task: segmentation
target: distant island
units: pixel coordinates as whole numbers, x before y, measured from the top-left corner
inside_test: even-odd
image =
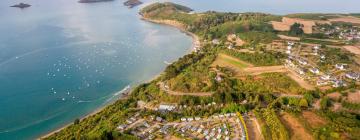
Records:
[[[15,5],[9,6],[11,7],[15,7],[23,9],[23,8],[27,8],[31,6],[32,5],[24,3],[20,3]]]
[[[130,7],[128,8],[132,8],[139,5],[143,3],[144,2],[142,2],[138,0],[129,0],[125,2],[124,1],[124,5]]]
[[[114,1],[112,0],[80,0],[77,2],[82,3],[92,3],[101,2]]]

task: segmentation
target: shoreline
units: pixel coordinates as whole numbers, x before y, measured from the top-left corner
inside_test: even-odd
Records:
[[[119,100],[127,99],[127,96],[131,93],[132,89],[130,91],[122,93],[120,96],[117,97],[119,98],[112,101],[107,104],[105,104],[105,105],[98,108],[93,111],[92,111],[88,114],[84,115],[84,116],[79,118],[80,121],[87,118],[100,112],[105,108]],[[46,138],[58,132],[59,132],[69,126],[73,124],[73,122],[69,123],[68,123],[65,125],[55,129],[56,130],[53,130],[48,133],[44,134],[37,138],[35,139],[40,140]],[[117,94],[123,90],[121,90],[115,93],[116,94]]]
[[[186,30],[183,24],[173,20],[155,20],[142,17],[141,16],[141,20],[158,24],[161,24],[174,27],[178,29],[182,32],[189,36],[193,39],[192,48],[190,52],[190,53],[200,48],[201,46],[199,37],[193,33]],[[127,97],[131,92],[131,90],[125,94],[122,94],[122,96],[119,96],[119,98],[110,103],[99,108],[84,116],[79,119],[82,120],[96,114],[100,112],[105,108],[113,103],[118,100],[122,100],[127,98]],[[74,123],[69,123],[52,131],[50,131],[50,132],[40,136],[38,139],[40,140],[48,137],[60,131],[73,124]],[[152,81],[153,80],[159,77],[163,72],[164,71],[161,72],[150,79],[145,81],[146,82]]]
[[[198,36],[195,34],[186,30],[185,25],[181,23],[174,20],[160,20],[150,19],[142,16],[141,19],[142,20],[153,23],[165,25],[174,27],[178,29],[182,32],[191,37],[192,37],[193,41],[192,46],[192,51],[193,51],[200,48],[201,46],[200,40]]]

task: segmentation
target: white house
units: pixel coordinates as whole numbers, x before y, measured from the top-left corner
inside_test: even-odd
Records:
[[[308,62],[302,59],[299,59],[298,62],[303,65],[307,65],[308,63]]]
[[[311,72],[315,74],[319,74],[321,72],[316,68],[311,68],[310,71]]]
[[[188,119],[185,118],[181,118],[181,121],[184,122]]]
[[[217,45],[221,43],[220,42],[218,39],[213,39],[212,41],[212,45],[213,44]]]
[[[346,69],[346,65],[348,64],[336,64],[335,66],[337,69],[344,70]]]
[[[360,74],[352,72],[350,73],[346,73],[346,75],[345,76],[350,79],[357,80],[360,78]]]
[[[346,86],[346,84],[341,80],[334,80],[333,83],[334,81],[333,87],[337,88],[338,87]]]
[[[330,80],[331,76],[326,74],[327,75],[324,75],[320,76],[320,79],[323,80]]]
[[[325,55],[321,55],[320,58],[321,59],[325,59],[326,58]]]
[[[127,126],[128,125],[122,124],[118,126],[117,129],[122,130],[124,130]]]
[[[298,72],[300,75],[304,75],[305,73],[305,71],[303,69],[299,69]]]
[[[293,42],[287,42],[288,45],[292,46],[296,43]]]
[[[287,48],[289,50],[293,49],[292,48],[292,46],[288,45]]]
[[[158,109],[160,111],[171,111],[175,109],[175,106],[171,105],[169,105],[161,104]]]
[[[313,49],[318,50],[319,48],[319,46],[317,45],[313,47],[315,48]]]
[[[317,86],[321,86],[329,84],[329,82],[328,81],[324,81],[321,80],[317,81]]]

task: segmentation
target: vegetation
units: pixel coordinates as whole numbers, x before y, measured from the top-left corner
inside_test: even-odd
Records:
[[[262,109],[257,112],[260,113],[261,113],[263,117],[262,118],[266,121],[266,125],[267,128],[264,128],[266,130],[263,130],[267,133],[271,132],[271,137],[266,138],[266,139],[270,138],[273,140],[289,140],[290,138],[288,130],[286,128],[279,119],[274,109],[270,108],[265,108],[267,109]],[[269,132],[266,132],[267,130],[268,127]]]
[[[134,114],[139,112],[143,117],[152,115],[159,116],[170,122],[178,120],[182,117],[195,116],[203,116],[207,117],[214,114],[234,112],[239,112],[243,113],[253,111],[261,127],[261,132],[266,140],[287,140],[291,138],[289,132],[277,115],[281,111],[286,111],[298,115],[305,109],[310,108],[316,99],[321,97],[320,102],[321,109],[317,114],[330,122],[317,128],[305,127],[312,132],[315,139],[360,139],[360,118],[359,114],[344,112],[331,112],[331,100],[323,94],[336,90],[342,91],[346,88],[333,89],[323,92],[319,90],[309,91],[302,88],[293,80],[283,73],[267,73],[255,76],[234,77],[231,71],[227,68],[218,66],[214,68],[210,66],[218,55],[222,53],[258,66],[266,66],[281,65],[286,57],[283,53],[266,50],[264,45],[278,38],[268,21],[281,20],[280,16],[258,13],[223,13],[211,11],[199,14],[187,14],[192,10],[184,6],[166,2],[152,4],[144,8],[139,12],[146,18],[164,20],[174,20],[186,25],[187,30],[198,35],[201,39],[210,41],[214,39],[225,40],[228,34],[235,34],[247,43],[242,47],[255,51],[252,53],[235,51],[231,49],[224,49],[224,44],[214,45],[206,42],[199,51],[184,56],[172,64],[166,67],[165,71],[156,79],[148,83],[141,84],[132,91],[127,98],[115,102],[98,113],[81,120],[77,119],[68,127],[52,135],[46,139],[138,139],[127,131],[121,133],[117,131],[116,127]],[[335,48],[327,47],[323,45],[320,50],[326,56],[326,60],[317,63],[321,69],[331,68],[338,63],[354,63],[350,54]],[[148,109],[137,109],[137,101],[142,101],[150,103],[166,102],[189,106],[180,111],[172,112],[160,112]],[[158,84],[162,82],[169,86],[170,90],[182,92],[213,92],[212,96],[175,96],[167,93],[160,88]],[[313,14],[287,15],[291,17],[302,17],[308,19],[331,18],[331,15]],[[357,112],[360,108],[359,104],[342,101],[342,107]],[[294,24],[288,34],[293,35],[302,35],[303,31],[300,24]],[[284,97],[276,97],[280,94],[296,94],[304,96]],[[227,60],[241,67],[246,67],[246,65]],[[205,106],[214,102],[221,105]],[[214,80],[219,74],[222,80]],[[306,119],[299,119],[306,124]],[[353,88],[352,84],[347,88]],[[242,118],[241,122],[245,124]]]
[[[353,103],[345,101],[342,102],[342,107],[346,108],[350,110],[360,110],[360,104],[358,103]]]
[[[331,14],[326,14],[310,13],[301,13],[299,14],[292,14],[286,15],[286,17],[295,18],[307,19],[312,20],[325,20],[333,18],[337,18],[339,16]]]
[[[303,28],[303,25],[299,23],[294,23],[294,24],[290,26],[289,36],[290,35],[297,36],[305,34],[304,33],[304,32],[302,28]]]
[[[237,58],[250,63],[256,66],[264,66],[281,65],[282,63],[282,58],[285,58],[285,55],[281,53],[277,52],[273,52],[259,53],[260,52],[250,53],[240,52],[228,50],[223,50],[222,52],[228,55],[230,55]]]
[[[324,70],[331,69],[337,64],[352,64],[354,60],[352,60],[352,58],[353,54],[346,52],[338,48],[334,48],[325,46],[322,46],[321,49],[323,53],[324,56],[325,54],[326,59],[323,61],[318,62],[318,65],[321,70]]]
[[[296,82],[286,75],[282,73],[263,73],[265,74],[261,74],[261,78],[256,82],[260,82],[263,85],[276,92],[294,94],[299,94],[305,92],[305,89],[301,88],[298,84],[297,82]]]

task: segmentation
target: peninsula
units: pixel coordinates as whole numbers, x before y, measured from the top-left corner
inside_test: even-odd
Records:
[[[21,8],[22,9],[27,8],[31,6],[32,5],[24,3],[20,3],[15,5],[9,6],[12,7]]]
[[[346,14],[303,14],[277,15],[261,13],[231,13],[210,11],[201,13],[191,13],[192,9],[175,3],[166,2],[150,4],[139,11],[144,20],[156,23],[168,24],[186,31],[197,37],[199,41],[199,47],[194,48],[193,52],[184,56],[168,66],[160,76],[150,82],[142,84],[133,89],[126,99],[119,100],[95,114],[81,120],[76,119],[74,123],[43,139],[124,139],[128,140],[153,139],[241,139],[245,140],[254,139],[258,140],[323,139],[360,139],[360,52],[360,29],[357,23],[360,19],[356,15]]]

